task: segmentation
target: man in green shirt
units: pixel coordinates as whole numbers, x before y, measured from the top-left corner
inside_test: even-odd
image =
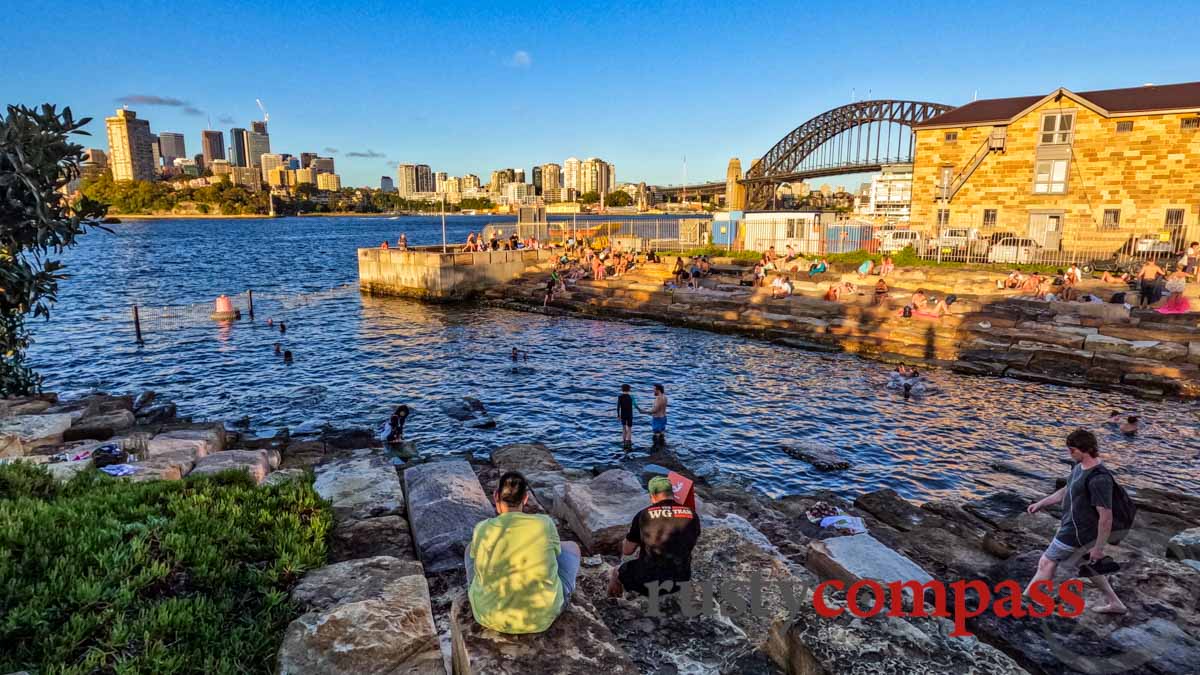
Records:
[[[475,620],[484,627],[508,634],[538,633],[547,630],[566,605],[575,587],[581,560],[580,548],[573,542],[561,542],[552,520],[547,515],[522,513],[528,498],[528,482],[518,471],[503,474],[493,495],[498,515],[477,524],[465,558],[469,600]]]

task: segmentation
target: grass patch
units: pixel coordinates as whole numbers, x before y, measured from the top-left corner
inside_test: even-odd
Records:
[[[762,253],[756,251],[742,250],[731,250],[718,246],[710,245],[708,246],[686,250],[662,251],[656,252],[662,256],[671,256],[694,257],[701,256],[730,258],[734,260],[755,262],[761,259]]]
[[[0,672],[27,670],[45,673],[230,673],[269,672],[285,626],[301,612],[287,600],[291,589],[306,571],[326,563],[326,536],[332,524],[329,509],[306,480],[262,489],[240,470],[183,481],[125,482],[94,471],[84,472],[65,485],[56,483],[40,467],[18,464],[0,465],[0,646]]]

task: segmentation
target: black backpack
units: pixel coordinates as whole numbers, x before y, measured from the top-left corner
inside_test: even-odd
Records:
[[[902,316],[905,318],[911,318],[913,310],[911,305],[906,305],[902,311]]]
[[[1090,481],[1095,475],[1102,473],[1108,475],[1113,484],[1112,505],[1113,521],[1108,543],[1119,544],[1132,528],[1137,512],[1137,508],[1129,494],[1117,481],[1115,475],[1103,465],[1099,465],[1086,480]]]

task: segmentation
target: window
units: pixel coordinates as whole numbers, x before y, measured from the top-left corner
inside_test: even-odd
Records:
[[[937,222],[939,226],[943,226],[949,224],[949,216],[950,212],[949,209],[939,209],[937,212]]]
[[[1165,221],[1165,226],[1172,227],[1182,226],[1184,222],[1184,209],[1167,209]]]
[[[1116,126],[1116,133],[1128,133],[1132,132],[1133,128],[1133,121],[1119,121]]]
[[[796,219],[786,219],[786,239],[792,239],[796,238]]]
[[[1192,118],[1186,118],[1181,120],[1181,128],[1185,130],[1193,130],[1200,129],[1200,117],[1196,117]]]
[[[1074,111],[1043,114],[1041,131],[1040,144],[1069,144],[1072,139],[1072,134]]]
[[[1064,159],[1054,160],[1036,160],[1034,192],[1038,194],[1061,194],[1066,192],[1066,185],[1068,170],[1068,160]]]
[[[958,138],[958,132],[945,132],[944,137],[945,142],[956,142]]]
[[[1118,229],[1120,225],[1120,209],[1105,209],[1103,213],[1102,229]]]
[[[997,220],[997,209],[985,209],[983,212],[983,227],[988,228],[996,226]]]

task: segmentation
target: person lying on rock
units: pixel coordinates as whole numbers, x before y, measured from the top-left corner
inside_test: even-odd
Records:
[[[566,606],[575,587],[581,561],[580,549],[575,542],[561,542],[553,521],[545,514],[525,514],[522,509],[528,501],[529,487],[524,475],[517,472],[506,472],[500,478],[493,496],[498,516],[477,523],[465,559],[468,597],[475,620],[484,627],[506,634],[540,633],[548,629]]]
[[[670,480],[662,475],[649,480],[648,489],[651,505],[641,510],[634,518],[622,546],[622,556],[629,556],[637,551],[638,557],[627,561],[611,571],[608,593],[612,597],[618,597],[629,591],[648,596],[650,591],[647,585],[657,582],[660,593],[666,594],[678,590],[678,583],[691,580],[691,555],[701,533],[700,517],[690,508],[675,501]]]

